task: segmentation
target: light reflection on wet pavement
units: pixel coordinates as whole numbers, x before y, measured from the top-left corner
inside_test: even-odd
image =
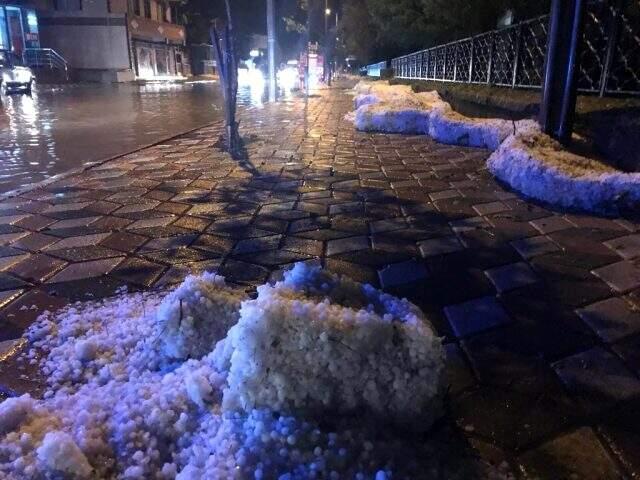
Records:
[[[222,119],[222,103],[219,85],[211,83],[185,83],[187,84],[115,85],[87,84],[59,86],[41,86],[31,95],[10,95],[1,97],[0,112],[0,193],[5,193],[73,169],[145,146],[170,136]],[[240,89],[239,104],[254,104],[260,101],[260,94]]]

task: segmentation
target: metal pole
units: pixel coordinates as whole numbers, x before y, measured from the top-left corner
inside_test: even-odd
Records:
[[[584,12],[585,0],[553,0],[549,32],[549,40],[545,62],[545,67],[541,108],[539,121],[544,131],[565,144],[570,142],[573,128],[577,91],[577,71],[579,67],[580,49],[584,19]]]
[[[520,54],[522,39],[522,24],[519,24],[517,28],[516,35],[516,41],[514,49],[515,49],[514,56],[514,60],[512,74],[512,80],[511,84],[512,88],[515,88],[517,84],[517,80],[518,70],[520,59]]]
[[[610,18],[608,24],[608,41],[605,60],[603,65],[603,69],[600,81],[600,89],[599,94],[601,98],[605,95],[608,85],[611,69],[615,55],[619,34],[623,4],[621,0],[616,0],[606,5],[610,15]]]
[[[268,57],[269,79],[269,102],[275,102],[276,98],[276,82],[275,59],[275,45],[276,41],[275,22],[275,17],[274,0],[267,0],[267,22],[268,44]]]

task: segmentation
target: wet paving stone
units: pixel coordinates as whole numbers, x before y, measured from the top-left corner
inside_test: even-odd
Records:
[[[484,272],[494,285],[497,291],[501,293],[533,284],[539,281],[539,278],[527,264],[523,262],[520,262],[490,269]]]
[[[388,265],[379,271],[380,283],[383,288],[392,287],[408,283],[416,282],[427,278],[428,272],[424,265],[413,260]]]
[[[418,243],[419,250],[423,257],[427,257],[436,256],[463,250],[464,246],[461,244],[456,236],[449,236],[445,237],[437,238],[423,241]]]
[[[233,250],[233,254],[236,255],[259,252],[269,250],[277,249],[281,241],[282,237],[281,234],[241,240],[237,242]]]
[[[14,276],[8,274],[4,272],[0,272],[0,291],[13,290],[29,286],[29,283],[22,280]]]
[[[57,259],[47,255],[41,254],[35,254],[12,266],[8,272],[29,282],[43,282],[60,270],[68,263],[60,259]]]
[[[576,261],[566,254],[550,254],[533,258],[530,263],[535,271],[544,281],[554,297],[561,300],[564,304],[574,307],[580,307],[610,297],[613,293],[610,287],[596,276],[580,266],[576,266]]]
[[[549,393],[539,394],[535,396],[494,387],[482,387],[459,396],[452,401],[452,410],[459,426],[471,435],[490,440],[494,445],[514,451],[521,450],[547,437],[560,432],[573,420],[575,408],[568,399]]]
[[[640,335],[623,340],[613,345],[612,348],[615,353],[620,356],[627,366],[640,375]]]
[[[509,316],[500,304],[496,301],[495,297],[484,297],[465,302],[460,304],[447,306],[444,310],[445,314],[448,319],[455,334],[459,338],[478,333],[485,330],[506,324],[510,322]]]
[[[127,253],[133,252],[148,240],[146,237],[126,232],[117,232],[108,236],[108,237],[101,241],[101,245],[107,248],[116,250]]]
[[[571,228],[574,226],[570,222],[561,216],[554,215],[549,217],[533,220],[530,222],[532,226],[538,230],[542,234],[548,234],[562,230]]]
[[[212,259],[198,262],[174,265],[169,268],[166,272],[155,284],[155,286],[164,287],[181,283],[189,274],[199,274],[205,272],[216,273],[221,265],[221,259]]]
[[[66,282],[97,277],[107,274],[117,265],[122,261],[124,257],[115,257],[117,258],[112,258],[96,260],[72,264],[68,266],[48,280],[47,283],[53,283]]]
[[[511,244],[525,260],[538,256],[558,251],[561,248],[546,236],[536,236],[512,241]]]
[[[629,259],[640,257],[640,234],[636,234],[617,238],[603,243],[616,252],[621,257],[628,260]]]
[[[591,428],[584,427],[546,443],[539,447],[523,455],[519,459],[528,478],[541,478],[595,480],[622,480],[624,476],[603,446]]]
[[[577,310],[578,315],[590,326],[601,339],[607,343],[612,343],[635,334],[640,333],[640,311],[633,308],[631,304],[618,297],[614,297],[609,299],[593,304],[581,309]]]
[[[267,278],[269,274],[269,270],[266,268],[261,266],[236,260],[227,260],[220,269],[220,274],[229,280],[234,282],[255,285],[263,283]]]
[[[352,237],[330,240],[327,243],[327,247],[326,251],[327,255],[335,255],[347,252],[352,252],[352,251],[368,249],[369,247],[369,239],[365,236],[358,236],[356,237]]]
[[[568,357],[553,364],[553,367],[560,378],[581,405],[589,412],[594,412],[611,407],[617,403],[632,399],[640,399],[640,379],[625,366],[619,358],[600,347],[596,347],[587,351]]]
[[[449,392],[453,397],[472,387],[477,383],[472,371],[467,363],[464,355],[457,344],[453,343],[444,344],[446,359],[447,376],[449,383]]]
[[[604,438],[607,444],[618,460],[626,469],[631,474],[631,478],[637,478],[640,474],[640,402],[630,402],[621,406],[602,420],[598,427],[598,431]]]
[[[63,296],[52,296],[40,287],[26,292],[0,311],[0,317],[5,326],[11,325],[9,328],[20,332],[17,338],[22,335],[22,332],[27,328],[42,314],[46,311],[54,312],[68,304],[69,300]],[[0,331],[4,337],[4,326]]]
[[[150,287],[161,275],[166,268],[165,266],[138,258],[128,258],[111,271],[110,275],[144,287]]]
[[[92,260],[94,260],[122,255],[121,251],[114,250],[96,245],[91,245],[91,246],[63,249],[57,249],[46,252],[51,255],[70,262],[82,262]]]
[[[593,273],[604,281],[618,292],[625,293],[640,287],[640,266],[639,262],[623,261],[594,270]]]
[[[122,279],[107,275],[92,278],[90,282],[85,279],[75,280],[53,283],[45,283],[40,287],[49,295],[68,299],[69,302],[75,302],[79,301],[83,302],[97,300],[113,296],[127,291],[132,292],[138,291],[139,287]]]
[[[209,252],[188,247],[182,247],[163,250],[158,250],[141,253],[143,257],[153,262],[166,264],[169,265],[183,263],[188,263],[210,259],[218,257],[216,255]]]

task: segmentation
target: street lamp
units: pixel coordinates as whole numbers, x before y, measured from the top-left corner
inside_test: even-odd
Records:
[[[325,10],[325,14],[327,17],[331,15],[331,10],[330,8],[326,8]]]

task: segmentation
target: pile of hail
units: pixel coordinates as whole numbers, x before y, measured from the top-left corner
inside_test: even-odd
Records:
[[[48,387],[40,400],[24,395],[0,403],[0,478],[21,479],[294,479],[487,478],[487,469],[461,448],[449,448],[425,432],[441,414],[445,385],[443,346],[419,310],[409,302],[299,263],[278,283],[260,286],[255,299],[226,284],[222,277],[210,273],[189,277],[171,293],[137,293],[97,302],[71,305],[56,313],[43,314],[26,334],[29,343],[20,360],[39,369]]]

